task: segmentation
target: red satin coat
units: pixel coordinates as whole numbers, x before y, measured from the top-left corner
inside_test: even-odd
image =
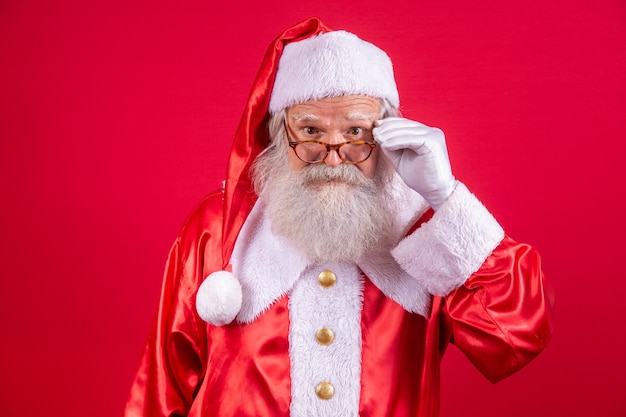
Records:
[[[505,237],[476,273],[462,286],[444,298],[434,297],[429,319],[408,312],[384,295],[366,278],[362,316],[362,360],[360,417],[429,417],[438,415],[440,361],[448,343],[453,342],[489,380],[495,382],[517,371],[544,349],[552,332],[551,309],[553,297],[550,289],[544,281],[539,257],[534,249]],[[242,416],[269,417],[288,416],[290,403],[289,315],[286,296],[274,303],[270,309],[250,324],[233,323],[220,327],[208,325],[198,317],[195,308],[195,294],[203,279],[211,272],[222,269],[222,193],[214,193],[205,200],[190,218],[171,250],[166,269],[159,308],[126,408],[125,416]],[[428,213],[419,222],[428,220]]]

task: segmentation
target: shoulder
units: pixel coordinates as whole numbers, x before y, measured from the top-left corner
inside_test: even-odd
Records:
[[[223,190],[216,190],[206,195],[195,207],[188,216],[184,223],[180,233],[180,239],[185,240],[198,235],[198,233],[212,228],[216,221],[221,222],[223,215]]]
[[[205,253],[209,253],[220,256],[214,261],[208,263],[221,262],[221,244],[222,236],[223,202],[223,190],[216,190],[206,195],[191,212],[185,221],[182,227],[176,242],[183,263],[191,262],[197,264],[203,264],[207,261]]]

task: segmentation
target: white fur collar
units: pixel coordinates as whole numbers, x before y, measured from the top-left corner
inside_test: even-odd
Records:
[[[264,202],[259,199],[244,224],[236,241],[231,260],[232,270],[242,287],[242,306],[237,318],[238,322],[249,323],[269,308],[271,304],[290,291],[310,261],[286,240],[272,233],[269,221],[264,214]],[[430,298],[421,283],[412,277],[401,268],[389,252],[385,253],[369,254],[358,266],[384,294],[401,305],[408,311],[427,316]],[[399,199],[402,210],[398,215],[394,233],[399,241],[413,223],[428,207],[422,198],[415,192],[407,192]]]

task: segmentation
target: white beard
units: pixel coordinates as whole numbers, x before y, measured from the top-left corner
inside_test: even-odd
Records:
[[[299,172],[295,172],[286,163],[273,165],[262,193],[273,232],[287,239],[298,248],[312,261],[357,261],[368,252],[381,250],[392,246],[391,229],[395,218],[389,184],[391,176],[384,180],[386,169],[378,169],[379,174],[370,180],[354,165],[341,164],[336,167],[329,167],[324,164],[309,165]]]

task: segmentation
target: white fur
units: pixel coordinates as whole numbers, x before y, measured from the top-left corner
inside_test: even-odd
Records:
[[[358,416],[360,390],[362,338],[360,328],[364,281],[357,267],[352,263],[315,264],[304,272],[293,288],[289,298],[290,328],[291,387],[292,395],[290,415],[299,417],[316,416],[324,417],[351,416]],[[335,394],[331,399],[323,400],[316,397],[315,388],[319,382],[329,382],[335,387]],[[335,333],[334,342],[325,347],[316,342],[315,334],[321,327],[327,327]],[[337,277],[336,284],[329,288],[321,287],[317,281],[318,274],[325,269],[333,271]]]
[[[234,275],[239,279],[243,293],[242,307],[237,317],[238,322],[249,323],[269,308],[272,303],[289,292],[309,263],[308,259],[292,245],[272,232],[270,223],[264,213],[264,202],[259,199],[244,224],[235,245],[231,260]],[[358,265],[383,293],[411,312],[427,315],[429,299],[421,283],[402,270],[390,254],[368,254]],[[403,208],[395,224],[393,233],[399,237],[405,233],[407,228],[427,207],[423,199],[415,192],[397,196]]]
[[[432,219],[400,242],[392,252],[393,256],[404,270],[414,277],[433,295],[444,296],[464,283],[470,275],[476,272],[504,237],[504,232],[496,220],[478,200],[462,183],[458,183],[455,190],[448,199],[436,212]]]
[[[217,271],[212,273],[203,281],[198,290],[196,296],[196,308],[199,315],[203,320],[214,325],[219,326],[227,324],[233,321],[241,307],[242,301],[242,289],[237,279],[229,271]]]
[[[357,264],[370,279],[374,285],[382,291],[385,295],[399,304],[407,311],[428,317],[430,304],[430,295],[425,289],[422,283],[417,280],[401,268],[390,252],[369,253]],[[413,223],[428,209],[428,205],[421,196],[409,188],[396,175],[396,183],[394,183],[394,200],[399,208],[399,212],[393,226],[392,234],[396,242],[404,237]]]
[[[391,60],[386,53],[371,43],[362,40],[353,34],[345,31],[334,31],[286,45],[280,59],[269,107],[270,114],[274,114],[290,106],[310,100],[354,94],[358,94],[387,99],[395,107],[399,107],[399,97],[394,77]]]
[[[415,279],[401,268],[397,261],[388,253],[384,254],[370,254],[359,262],[359,266],[364,273],[369,277],[374,285],[382,291],[385,295],[399,304],[407,311],[428,317],[430,306],[430,295],[426,290],[421,282]]]
[[[264,204],[260,199],[255,205],[246,220],[235,243],[231,259],[232,270],[241,283],[243,294],[242,307],[237,318],[239,322],[249,323],[269,308],[271,304],[289,291],[307,265],[307,260],[287,241],[278,237],[271,232],[269,222],[264,214]]]

